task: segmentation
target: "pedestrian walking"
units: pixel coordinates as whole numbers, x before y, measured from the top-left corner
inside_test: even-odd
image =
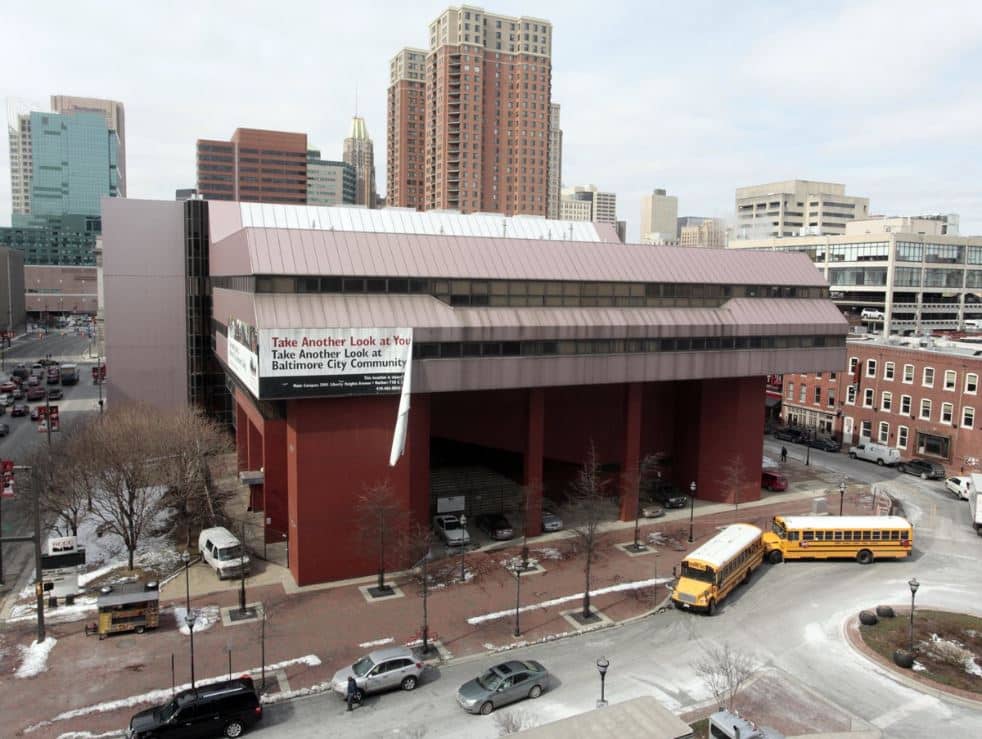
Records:
[[[786,447],[782,446],[780,454],[780,460],[782,464],[787,462],[787,458],[788,454]]]
[[[358,694],[358,686],[353,676],[349,676],[347,682],[346,693],[347,711],[352,711],[352,706],[355,701]]]

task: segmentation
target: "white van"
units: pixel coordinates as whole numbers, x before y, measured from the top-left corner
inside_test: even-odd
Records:
[[[224,527],[215,527],[202,530],[199,536],[199,549],[204,561],[216,571],[220,579],[240,577],[244,571],[248,575],[251,562],[238,539]]]
[[[878,309],[864,308],[861,313],[861,320],[877,320],[882,321],[885,317],[884,312]]]
[[[861,459],[882,465],[893,466],[899,463],[902,458],[898,449],[889,447],[878,443],[874,443],[867,439],[862,439],[858,445],[850,447],[849,452],[850,459]]]

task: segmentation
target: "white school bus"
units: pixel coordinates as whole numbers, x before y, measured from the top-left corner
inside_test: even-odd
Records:
[[[817,559],[854,558],[861,564],[868,564],[879,558],[904,558],[912,555],[913,527],[905,518],[894,516],[779,516],[774,517],[771,531],[763,534],[768,561],[775,564],[787,559]]]
[[[675,607],[684,610],[698,610],[713,616],[719,603],[736,586],[749,580],[751,574],[763,561],[764,551],[761,528],[748,524],[734,524],[728,526],[707,542],[686,556],[681,565],[680,575],[673,592],[672,599]]]

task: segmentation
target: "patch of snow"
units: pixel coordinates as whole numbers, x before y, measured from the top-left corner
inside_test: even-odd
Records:
[[[775,468],[779,465],[772,459],[766,455],[763,455],[762,460],[762,466],[765,468]]]
[[[48,721],[39,722],[25,729],[25,733],[31,733],[41,727],[46,726],[58,721],[68,720],[95,713],[104,713],[126,708],[130,708],[147,703],[162,703],[172,698],[172,689],[167,687],[138,695],[79,708],[60,713]],[[267,672],[273,672],[292,665],[303,664],[313,667],[321,665],[321,660],[316,655],[310,654],[301,657],[283,661],[265,666]],[[215,677],[196,680],[196,685],[200,686],[222,681],[227,679],[227,673]],[[176,692],[191,688],[190,683],[175,686]],[[254,676],[260,674],[261,668],[258,667],[245,671]]]
[[[500,560],[501,566],[513,573],[518,570],[525,568],[521,568],[523,561],[522,557],[519,555],[508,559]],[[530,556],[527,560],[527,568],[534,570],[538,568],[539,564],[538,560]]]
[[[96,734],[86,731],[73,731],[60,734],[56,739],[106,739],[125,736],[125,732],[119,730]]]
[[[326,682],[318,683],[308,687],[268,694],[261,696],[261,702],[265,705],[269,705],[279,703],[294,698],[307,696],[332,691],[333,687],[330,681]]]
[[[541,558],[539,559],[548,560],[561,560],[563,557],[562,553],[558,548],[552,547],[548,547],[544,548],[531,550]]]
[[[78,576],[78,583],[81,588],[90,582],[105,575],[120,566],[119,563],[114,562]],[[88,558],[88,550],[86,553]]]
[[[915,671],[926,671],[926,667],[922,664],[919,662],[915,660],[911,668]]]
[[[590,591],[591,597],[617,592],[639,589],[658,585],[669,582],[669,578],[654,578],[646,580],[627,582]],[[582,592],[522,607],[518,612],[525,612],[537,609],[543,609],[584,598]],[[500,611],[468,618],[467,623],[471,625],[475,625],[489,621],[510,616],[515,613],[515,609]]]
[[[388,644],[394,642],[394,638],[390,637],[364,642],[359,644],[359,647],[366,648]]]
[[[219,606],[211,605],[191,610],[194,615],[194,631],[197,633],[208,629],[221,619],[220,610]],[[190,631],[186,621],[187,608],[180,606],[174,606],[174,612],[175,618],[179,626],[179,631],[184,635],[189,635]]]
[[[45,607],[45,620],[49,623],[63,623],[81,620],[97,610],[96,596],[81,596],[76,598],[75,604],[68,606],[63,605],[53,609]],[[36,620],[36,602],[12,605],[7,621],[12,622]]]
[[[40,644],[35,640],[30,647],[19,646],[21,653],[21,663],[15,673],[16,678],[29,678],[47,670],[47,662],[49,654],[57,642],[55,638],[49,636]]]
[[[489,643],[483,645],[486,650],[493,652],[498,653],[520,648],[542,644],[573,636],[577,636],[587,632],[598,630],[611,627],[609,623],[602,623],[574,631],[569,631],[552,634],[531,641],[523,640],[499,646]]]

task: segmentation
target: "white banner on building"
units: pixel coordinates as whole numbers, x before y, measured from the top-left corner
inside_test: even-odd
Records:
[[[259,397],[265,399],[282,399],[296,397],[393,394],[402,391],[404,374],[411,359],[413,330],[409,328],[320,328],[316,329],[259,329]]]
[[[254,396],[259,397],[259,378],[258,374],[259,364],[256,328],[234,318],[229,318],[227,326],[227,350],[229,367],[237,377]]]

